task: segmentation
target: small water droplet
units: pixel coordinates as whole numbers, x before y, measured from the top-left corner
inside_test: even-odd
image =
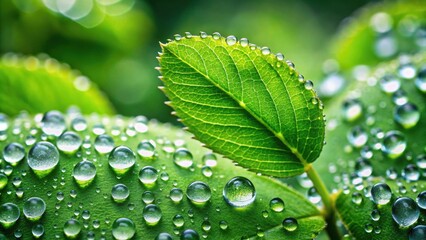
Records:
[[[208,34],[205,32],[201,31],[199,35],[200,35],[200,38],[204,39],[208,37]]]
[[[420,112],[417,107],[417,106],[411,103],[406,103],[395,108],[394,116],[394,120],[406,129],[409,129],[417,125],[417,124],[420,119]]]
[[[394,130],[386,133],[384,138],[383,140],[383,144],[381,148],[381,151],[388,157],[392,159],[395,159],[401,156],[404,152],[406,148],[407,144],[405,138],[405,136],[400,132],[396,130]]]
[[[113,149],[109,156],[108,161],[109,159],[109,164],[117,175],[123,175],[135,164],[136,158],[135,154],[132,150],[125,146],[118,146]]]
[[[249,44],[249,40],[246,38],[241,38],[239,41],[241,46],[243,47],[247,47]]]
[[[371,218],[373,221],[377,221],[380,220],[381,215],[379,210],[378,209],[374,209],[371,213]]]
[[[112,234],[115,239],[122,240],[126,240],[130,239],[135,235],[136,231],[135,225],[132,220],[131,220],[127,218],[118,218],[113,222],[112,227]]]
[[[418,206],[422,209],[426,209],[426,191],[423,191],[419,193],[416,199]]]
[[[372,224],[369,223],[365,225],[364,228],[365,232],[367,233],[371,233],[372,232],[374,228]]]
[[[182,148],[178,148],[180,149],[177,149],[173,156],[174,162],[177,165],[181,167],[186,169],[190,168],[193,164],[193,157],[191,153],[191,152],[186,149]]]
[[[221,34],[217,32],[215,32],[212,34],[212,38],[215,40],[219,40],[221,38]]]
[[[227,45],[232,46],[236,44],[237,40],[237,38],[235,36],[231,35],[227,37],[226,40]]]
[[[271,210],[275,212],[282,212],[284,210],[285,206],[285,205],[284,201],[280,198],[276,197],[278,198],[275,198],[271,199],[269,205]]]
[[[9,127],[9,119],[6,114],[0,113],[0,132],[5,132]]]
[[[115,202],[120,203],[121,203],[127,200],[127,199],[130,194],[130,192],[127,186],[123,184],[117,184],[113,186],[111,192],[111,196]]]
[[[355,173],[360,177],[366,178],[370,176],[371,176],[372,172],[373,172],[373,168],[370,161],[366,159],[361,158],[357,160],[355,164]]]
[[[426,66],[423,66],[420,71],[419,71],[417,76],[415,80],[415,84],[418,90],[419,90],[424,93],[426,93]]]
[[[20,210],[18,206],[16,204],[12,203],[5,203],[0,206],[0,224],[6,229],[7,229],[13,226],[18,220],[20,216]]]
[[[307,192],[307,196],[309,201],[314,204],[318,204],[321,200],[321,196],[320,196],[315,187],[310,187]]]
[[[34,172],[34,173],[40,177],[44,177],[48,174],[55,168],[59,161],[59,153],[57,149],[54,145],[49,142],[42,141],[35,144],[30,150],[28,154],[27,161],[29,166]]]
[[[187,229],[185,230],[181,233],[180,240],[199,240],[200,238],[198,233],[194,230],[190,229]]]
[[[155,239],[156,240],[173,240],[172,236],[168,233],[162,232],[164,233],[161,233],[158,235],[157,236]]]
[[[140,133],[144,133],[148,131],[149,129],[148,124],[148,120],[145,116],[139,115],[141,116],[136,116],[133,121],[133,126],[136,131]]]
[[[203,175],[204,176],[210,178],[213,174],[213,173],[212,169],[208,166],[203,166],[201,170]]]
[[[43,199],[42,199],[38,197],[32,197],[25,201],[25,202],[23,206],[23,212],[26,218],[31,221],[36,221],[40,219],[44,213],[46,209],[46,205]]]
[[[401,227],[408,227],[412,225],[418,220],[420,213],[419,209],[416,203],[413,199],[406,197],[401,197],[403,198],[398,198],[394,203],[392,207],[392,216],[395,222]]]
[[[1,173],[0,174],[0,190],[4,189],[6,186],[8,182],[8,178],[5,174]]]
[[[314,86],[312,81],[308,80],[304,82],[304,86],[306,90],[312,90]]]
[[[392,197],[392,192],[389,186],[385,183],[376,183],[371,189],[371,195],[374,202],[379,205],[384,205],[390,202],[390,201]]]
[[[418,155],[416,159],[416,164],[419,168],[423,170],[426,169],[426,154],[420,154],[422,155]],[[0,188],[1,190],[1,186],[0,184]]]
[[[139,180],[146,186],[151,186],[156,183],[156,182],[158,178],[158,172],[154,167],[150,166],[144,166],[139,172]]]
[[[174,34],[174,38],[177,42],[178,41],[182,39],[182,36],[179,34]]]
[[[140,156],[144,158],[152,158],[155,154],[155,149],[156,145],[154,141],[146,140],[144,140],[140,142],[137,147],[137,151]]]
[[[86,130],[87,128],[87,123],[84,117],[80,116],[78,116],[72,119],[71,124],[72,129],[78,132],[81,132]]]
[[[368,135],[364,128],[358,125],[354,127],[348,132],[347,138],[350,144],[355,147],[359,148],[363,146],[367,143],[368,139]]]
[[[80,234],[82,227],[81,223],[77,220],[73,219],[69,219],[64,225],[63,231],[67,238],[78,238],[76,237]]]
[[[32,234],[33,237],[38,239],[39,238],[43,236],[45,231],[44,226],[41,224],[35,224],[32,228],[31,230]]]
[[[230,205],[234,207],[244,207],[249,205],[254,202],[256,197],[256,193],[255,188],[253,184],[249,179],[242,177],[238,176],[233,178],[227,182],[223,189],[223,196],[226,202]]]
[[[143,210],[143,217],[147,225],[152,226],[156,225],[161,220],[162,216],[162,212],[160,208],[157,205],[153,204],[148,204]]]
[[[181,228],[185,223],[184,217],[182,215],[178,214],[174,216],[172,220],[173,220],[173,225],[178,228]]]
[[[61,112],[55,111],[48,111],[50,112],[45,113],[41,121],[41,128],[43,132],[47,135],[51,136],[55,136],[57,137],[61,135],[62,133],[66,128],[65,120]]]
[[[105,154],[109,153],[113,150],[114,146],[114,142],[113,138],[108,135],[104,134],[100,134],[102,135],[98,135],[95,139],[94,146],[96,151],[101,154]]]
[[[209,186],[205,183],[200,181],[195,181],[188,185],[186,192],[186,194],[188,198],[192,203],[197,204],[204,204],[211,199],[211,190]]]
[[[221,220],[219,223],[219,225],[220,229],[224,230],[228,229],[228,222],[224,220]]]
[[[59,150],[66,153],[74,153],[79,149],[82,144],[82,140],[79,135],[74,132],[70,131],[67,131],[62,134],[61,134],[57,140],[56,144]]]
[[[400,89],[401,84],[400,80],[396,77],[392,75],[384,75],[380,80],[380,86],[382,90],[383,91],[387,93],[393,93]]]
[[[361,103],[358,99],[348,99],[344,101],[342,108],[342,112],[343,118],[349,122],[352,122],[358,119],[362,116],[363,111],[363,107]]]
[[[20,144],[15,142],[12,142],[4,147],[3,152],[3,159],[7,162],[13,166],[16,166],[25,156],[25,151],[24,147]]]
[[[271,52],[269,48],[267,47],[262,47],[261,49],[261,53],[264,55],[269,55]]]
[[[142,201],[146,204],[150,204],[154,202],[155,200],[155,196],[153,192],[149,191],[144,191],[142,194]]]
[[[290,218],[285,218],[282,223],[283,228],[287,231],[292,232],[296,230],[297,230],[298,226],[298,222],[295,218],[289,217]]]
[[[400,89],[398,90],[392,94],[392,99],[393,103],[399,106],[406,104],[408,101],[408,97],[404,90]]]
[[[177,188],[173,188],[172,190],[171,188],[170,194],[169,192],[170,198],[173,202],[177,203],[181,202],[181,201],[183,198],[183,191],[181,189]]]
[[[91,162],[87,160],[84,160],[76,164],[73,170],[73,176],[78,185],[83,188],[88,186],[94,179],[96,175],[96,166]]]
[[[208,232],[210,231],[212,226],[209,220],[207,219],[205,219],[202,223],[201,228],[202,226],[203,231]]]
[[[419,180],[420,176],[420,172],[417,166],[413,164],[409,164],[404,168],[403,169],[401,173],[402,177],[408,182],[414,182]]]
[[[207,166],[211,167],[215,167],[217,164],[217,158],[215,154],[212,153],[208,153],[204,155],[202,159],[203,163]]]
[[[361,204],[363,199],[362,194],[358,192],[354,192],[352,195],[352,199],[351,197],[352,202],[356,204],[356,205],[360,205]]]

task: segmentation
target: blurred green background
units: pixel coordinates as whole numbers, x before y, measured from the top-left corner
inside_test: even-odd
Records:
[[[225,36],[233,34],[239,38],[244,37],[260,46],[269,46],[273,52],[283,52],[286,58],[294,62],[297,68],[306,78],[318,81],[322,76],[322,63],[330,54],[330,42],[342,20],[368,1],[364,0],[352,1],[329,0],[323,1],[305,0],[301,1],[295,0],[284,1],[272,0],[257,1],[221,0],[212,1],[180,0],[31,0],[1,0],[0,5],[0,55],[11,52],[33,55],[44,53],[76,69],[96,83],[112,103],[117,113],[124,115],[143,115],[165,122],[174,122],[174,118],[170,114],[171,109],[164,105],[165,97],[156,87],[162,84],[157,78],[159,74],[154,68],[158,65],[156,57],[160,50],[159,41],[165,42],[176,33],[190,32],[194,34],[204,31],[210,34],[216,31]]]

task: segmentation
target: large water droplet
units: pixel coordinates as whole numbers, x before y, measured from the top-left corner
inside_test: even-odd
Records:
[[[383,91],[387,93],[393,93],[397,91],[400,88],[401,84],[400,80],[396,77],[392,75],[384,75],[380,80],[380,86]]]
[[[139,180],[146,186],[152,186],[157,181],[158,177],[158,172],[154,167],[150,166],[146,166],[140,170],[139,175]]]
[[[422,209],[426,209],[426,191],[423,191],[419,193],[416,199],[418,206]]]
[[[211,199],[211,190],[209,186],[205,183],[200,181],[195,181],[188,185],[186,192],[186,194],[188,198],[192,203],[197,204],[204,204]]]
[[[112,234],[115,239],[120,240],[126,240],[130,239],[135,235],[136,231],[135,225],[132,220],[131,220],[127,218],[118,218],[113,222],[112,227]]]
[[[282,212],[284,210],[285,206],[284,201],[280,198],[273,198],[272,200],[271,198],[269,205],[271,210],[275,212]]]
[[[170,190],[170,198],[173,202],[177,203],[181,202],[181,201],[183,198],[183,191],[180,189],[178,188],[174,188]]]
[[[0,222],[3,227],[7,229],[11,227],[16,223],[20,216],[20,210],[18,206],[16,204],[12,203],[6,203],[0,206]]]
[[[294,218],[288,217],[290,218],[285,218],[282,223],[283,227],[286,231],[292,232],[296,230],[297,230],[298,226],[298,221]]]
[[[126,200],[130,194],[130,192],[127,186],[123,184],[117,184],[113,186],[111,192],[111,196],[115,202],[120,203],[124,202]]]
[[[408,240],[425,240],[426,238],[426,225],[418,225],[416,226],[410,230],[408,237]]]
[[[186,169],[191,167],[193,164],[193,157],[191,153],[191,152],[186,149],[182,148],[178,148],[180,149],[177,149],[173,156],[174,162],[177,165],[181,167]]]
[[[153,141],[148,140],[144,140],[140,142],[137,147],[137,151],[140,156],[144,158],[152,158],[155,154],[155,142]]]
[[[36,221],[40,219],[44,213],[46,209],[46,205],[43,199],[42,199],[38,197],[32,197],[25,201],[25,202],[23,206],[23,212],[26,218],[31,221]]]
[[[255,188],[253,184],[249,179],[243,177],[237,176],[239,177],[235,177],[228,181],[223,190],[223,196],[226,202],[230,205],[236,207],[244,207],[254,202],[256,197],[256,193]]]
[[[49,142],[43,142],[43,141],[35,144],[29,151],[27,159],[29,167],[34,171],[34,173],[40,177],[44,177],[48,174],[55,168],[59,161],[59,153],[57,149],[54,145]]]
[[[54,136],[59,137],[62,133],[66,128],[65,120],[61,112],[55,111],[50,111],[46,113],[45,113],[41,121],[41,128],[44,133],[50,136]]]
[[[392,207],[392,216],[395,222],[401,227],[408,227],[415,223],[418,220],[420,213],[419,209],[416,203],[413,199],[407,197],[403,197],[398,199],[394,202],[394,203]]]
[[[114,146],[114,142],[113,138],[108,135],[104,134],[100,134],[102,135],[98,135],[95,140],[94,145],[96,151],[102,154],[106,154],[111,152],[113,150]]]
[[[76,164],[73,170],[73,176],[78,185],[83,188],[88,186],[94,179],[96,175],[96,167],[92,162],[85,160],[82,161]]]
[[[125,174],[135,163],[136,159],[136,157],[133,151],[127,147],[125,146],[118,146],[113,149],[109,156],[109,164],[112,168],[116,174],[121,175]]]
[[[187,229],[185,230],[181,233],[180,240],[199,240],[200,238],[198,233],[194,230],[190,229]]]
[[[82,225],[79,221],[74,219],[69,219],[64,225],[64,229],[63,227],[64,234],[69,238],[73,238],[71,239],[77,238],[77,237],[80,233],[82,229]]]
[[[412,127],[416,126],[420,118],[420,112],[417,107],[417,106],[411,103],[407,103],[402,105],[395,108],[394,116],[394,120],[406,129],[412,128]]]
[[[62,134],[59,137],[56,144],[59,150],[66,153],[74,153],[79,149],[82,144],[82,140],[79,135],[74,132],[70,131],[67,131]]]
[[[24,147],[20,144],[15,142],[12,142],[4,147],[3,152],[3,156],[4,160],[13,166],[16,166],[25,156],[25,151]]]
[[[381,150],[386,156],[392,159],[395,159],[401,156],[405,150],[407,145],[405,138],[405,137],[401,132],[394,130],[395,131],[391,131],[387,132],[383,140],[383,144]]]
[[[389,186],[385,183],[376,183],[371,189],[371,195],[374,202],[379,205],[384,205],[390,202],[392,196],[392,192]]]
[[[162,212],[160,208],[157,205],[153,204],[148,204],[143,210],[143,217],[147,225],[153,226],[157,224],[161,220],[162,216]]]

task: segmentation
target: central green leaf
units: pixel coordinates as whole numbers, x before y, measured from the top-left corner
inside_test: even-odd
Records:
[[[160,56],[160,69],[165,86],[164,90],[177,114],[193,134],[210,148],[226,156],[246,168],[264,174],[281,177],[287,177],[301,174],[307,165],[317,159],[322,149],[324,138],[324,123],[321,103],[312,87],[312,82],[304,80],[295,70],[291,62],[283,60],[282,54],[273,55],[268,48],[260,48],[243,40],[238,43],[233,35],[225,39],[216,34],[213,38],[202,33],[202,37],[188,36],[162,45],[163,52]]]

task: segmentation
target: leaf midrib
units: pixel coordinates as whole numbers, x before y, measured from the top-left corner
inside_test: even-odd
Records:
[[[291,146],[282,133],[276,133],[263,119],[259,117],[249,108],[242,102],[237,99],[231,94],[213,81],[210,77],[203,73],[193,66],[187,61],[180,57],[171,50],[167,48],[167,44],[168,45],[175,43],[173,42],[165,44],[161,44],[162,49],[163,47],[163,52],[166,50],[182,62],[209,81],[212,84],[230,97],[236,102],[237,102],[240,107],[246,111],[264,126],[288,148],[296,157],[303,165],[306,168],[309,164],[299,152],[297,148]],[[214,53],[216,53],[209,46],[201,41],[198,42],[201,42]],[[185,44],[185,48],[186,47],[192,48],[191,46]],[[197,50],[193,48],[195,52],[198,54],[200,53]],[[225,67],[224,69],[227,76],[227,73]],[[220,64],[224,67],[222,63]],[[282,82],[282,80],[284,79],[280,78]],[[203,63],[205,66],[204,60]],[[201,57],[200,55],[201,59],[204,59]],[[264,82],[262,78],[262,82]],[[269,64],[268,62],[265,63]],[[218,58],[220,61],[219,57]],[[257,68],[256,69],[257,72]]]

